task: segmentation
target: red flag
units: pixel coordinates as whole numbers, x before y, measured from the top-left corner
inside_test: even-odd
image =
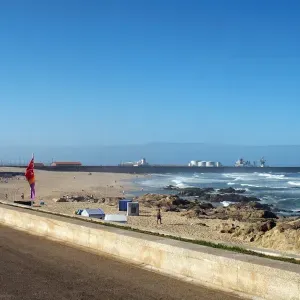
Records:
[[[35,195],[35,184],[34,167],[34,158],[32,158],[28,165],[27,170],[26,168],[25,176],[30,186],[31,190],[31,199],[34,199]]]

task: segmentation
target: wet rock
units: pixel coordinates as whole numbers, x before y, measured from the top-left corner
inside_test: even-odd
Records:
[[[220,189],[219,188],[219,193],[244,193],[247,191],[245,190],[239,189],[235,189],[231,187],[228,188]]]
[[[210,203],[206,202],[201,202],[203,203],[199,203],[198,205],[200,209],[205,209],[203,210],[212,209],[215,207]]]
[[[212,202],[225,202],[223,201],[230,202],[257,202],[261,200],[259,198],[253,197],[244,196],[239,194],[206,194],[204,198],[200,198],[200,200],[204,200]]]
[[[203,196],[208,193],[214,192],[214,188],[196,188],[190,187],[192,188],[188,188],[178,189],[179,193],[177,194],[181,196],[192,197],[199,197]]]
[[[241,206],[247,206],[247,204],[250,208],[251,207],[255,209],[260,209],[267,210],[271,211],[272,210],[272,206],[267,204],[262,204],[255,201],[251,201],[247,203],[243,202],[242,201]]]
[[[177,196],[178,197],[171,196],[173,197],[167,197],[168,200],[172,201],[172,204],[175,205],[180,206],[178,205],[185,206],[190,204],[190,201],[183,199],[182,199]]]
[[[166,190],[179,190],[179,188],[173,185],[169,185],[163,188]]]

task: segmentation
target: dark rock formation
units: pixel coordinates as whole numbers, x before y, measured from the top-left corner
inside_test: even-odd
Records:
[[[230,202],[253,202],[253,201],[257,202],[261,200],[255,197],[250,197],[238,194],[222,194],[216,193],[218,194],[206,194],[201,197],[199,197],[199,200],[201,200],[213,202],[225,202],[223,201]]]
[[[176,195],[153,194],[152,194],[146,194],[139,197],[136,197],[135,200],[149,207],[171,207],[171,205],[176,206],[178,206],[178,208],[189,208],[191,203],[192,202],[184,199],[182,199]]]
[[[193,188],[195,187],[187,188],[179,188],[171,186],[171,191],[172,190],[176,190],[178,191],[178,195],[182,196],[191,197],[199,197],[204,195],[208,193],[214,192],[214,189],[212,188]],[[168,187],[169,189],[170,187],[170,186]]]
[[[239,189],[235,189],[231,187],[228,188],[220,189],[219,188],[219,193],[244,193],[247,191],[245,190]]]
[[[259,203],[255,203],[251,202],[249,206],[249,203],[240,203],[232,204],[227,207],[219,207],[215,209],[213,217],[216,218],[223,219],[227,219],[229,218],[241,221],[253,221],[265,219],[277,219],[277,215],[269,210],[263,208],[259,206]]]
[[[169,185],[163,188],[166,190],[179,190],[179,188],[175,186],[171,185]]]

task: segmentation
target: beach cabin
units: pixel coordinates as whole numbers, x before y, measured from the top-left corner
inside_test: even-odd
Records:
[[[137,202],[128,202],[127,205],[127,216],[139,216],[139,203]]]
[[[81,216],[92,218],[102,219],[102,221],[105,217],[105,214],[103,210],[99,208],[97,209],[85,209],[81,212]]]
[[[123,200],[119,200],[119,211],[127,211],[127,203],[132,202],[132,200],[124,199]]]

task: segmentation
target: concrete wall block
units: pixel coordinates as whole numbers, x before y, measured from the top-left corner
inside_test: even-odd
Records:
[[[199,282],[207,283],[221,289],[236,291],[249,295],[270,300],[300,300],[300,266],[230,252],[158,237],[93,224],[78,220],[72,220],[62,217],[47,215],[26,209],[8,207],[0,204],[0,223],[35,234],[85,247],[97,252],[103,252],[117,257],[142,264],[153,269],[187,278],[193,279]]]

